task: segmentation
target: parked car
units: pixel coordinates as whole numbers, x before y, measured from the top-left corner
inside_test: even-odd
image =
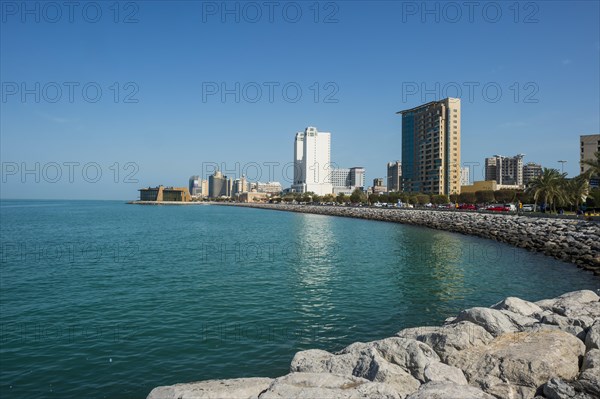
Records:
[[[485,209],[489,211],[500,212],[506,212],[510,210],[509,208],[502,204],[494,204],[487,206]]]
[[[517,209],[515,204],[509,203],[504,205],[507,211],[517,212],[516,211]]]
[[[465,210],[477,210],[477,207],[475,205],[471,204],[463,204],[459,205],[458,209]]]
[[[536,210],[536,206],[533,204],[524,204],[522,207],[522,211],[525,212],[534,212]]]

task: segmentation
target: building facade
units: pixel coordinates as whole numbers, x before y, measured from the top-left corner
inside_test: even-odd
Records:
[[[461,187],[464,186],[470,185],[470,171],[469,167],[461,167],[460,172],[461,170],[461,176],[460,181]]]
[[[150,187],[138,190],[140,193],[140,201],[149,201],[162,202],[166,201],[171,202],[187,202],[191,201],[191,196],[187,187],[165,187],[161,185],[156,187]]]
[[[353,167],[351,168],[332,169],[331,174],[331,181],[333,188],[333,194],[344,193],[342,194],[352,193],[357,188],[364,190],[365,169],[362,167]]]
[[[390,192],[397,192],[402,191],[401,182],[402,173],[401,166],[401,161],[391,162],[387,163],[387,187]]]
[[[331,194],[333,190],[331,179],[330,142],[331,133],[326,132],[320,132],[314,127],[307,127],[304,132],[298,132],[295,137],[294,146],[294,181],[292,187],[293,191],[302,193],[309,192],[313,192],[318,195],[322,195]]]
[[[208,196],[208,180],[199,178],[201,177],[196,175],[195,176],[191,176],[189,180],[189,184],[188,188],[191,196],[196,197],[204,197]]]
[[[282,191],[282,187],[281,183],[277,182],[268,182],[264,183],[260,182],[256,182],[256,183],[251,184],[251,191],[256,190],[256,192],[266,193],[273,194],[280,194]]]
[[[511,185],[523,187],[523,154],[519,154],[513,157],[509,157],[498,155],[485,159],[485,180],[495,180],[498,185]]]
[[[580,135],[580,162],[583,162],[585,160],[592,160],[596,159],[595,154],[596,152],[600,152],[600,134],[595,134],[591,135]],[[580,167],[580,173],[585,173],[589,168],[589,166],[581,164]]]
[[[523,185],[525,185],[526,186],[529,182],[538,177],[542,175],[542,166],[533,162],[529,162],[523,166]]]
[[[209,176],[208,183],[208,197],[212,198],[227,197],[231,197],[232,185],[231,179],[224,175],[218,170],[216,170],[213,175]]]
[[[404,110],[397,113],[402,115],[402,190],[408,192],[421,192],[431,194],[460,194],[460,169],[461,103],[459,98],[447,98],[443,100],[430,102],[411,109]]]

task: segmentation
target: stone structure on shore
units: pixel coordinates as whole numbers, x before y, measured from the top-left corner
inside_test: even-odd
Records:
[[[489,308],[477,307],[462,311],[454,318],[447,319],[443,326],[410,328],[399,331],[396,336],[366,343],[357,342],[336,353],[319,350],[298,351],[291,363],[290,374],[277,378],[245,378],[225,380],[214,380],[154,388],[147,399],[253,398],[258,399],[287,398],[318,398],[461,399],[543,399],[591,399],[600,397],[600,297],[592,291],[584,290],[565,294],[557,298],[531,302],[512,297],[507,298]]]
[[[600,276],[600,224],[596,222],[589,222],[582,220],[536,217],[486,213],[403,209],[390,209],[359,207],[270,204],[242,204],[249,207],[316,214],[350,217],[415,225],[486,238],[545,254],[567,262],[571,262]]]

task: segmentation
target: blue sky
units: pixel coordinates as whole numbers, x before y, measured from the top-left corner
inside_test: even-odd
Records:
[[[342,167],[365,166],[368,180],[385,176],[385,163],[401,157],[401,121],[397,111],[462,91],[462,162],[482,164],[486,156],[526,154],[525,160],[560,168],[559,160],[566,160],[565,169],[571,176],[578,173],[579,135],[600,133],[600,9],[597,1],[480,2],[471,10],[461,2],[417,2],[274,2],[226,2],[187,1],[83,2],[71,7],[58,3],[1,1],[0,67],[2,91],[0,123],[2,171],[1,198],[135,199],[138,188],[148,185],[187,185],[188,177],[220,164],[230,176],[242,171],[257,178],[256,164],[261,166],[261,181],[273,177],[286,185],[286,164],[292,161],[294,133],[310,125],[332,133],[332,160]],[[475,167],[475,179],[482,179],[482,167]]]

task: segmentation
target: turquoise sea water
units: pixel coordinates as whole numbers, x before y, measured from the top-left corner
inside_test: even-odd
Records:
[[[253,376],[277,376],[286,373],[295,351],[311,348],[338,350],[352,342],[373,340],[390,336],[402,328],[436,324],[470,306],[488,306],[510,295],[538,301],[571,290],[600,288],[600,279],[569,264],[483,239],[398,224],[333,217],[221,206],[137,206],[111,201],[1,201],[0,206],[1,235],[0,314],[0,398],[144,398],[154,386],[205,379]]]

